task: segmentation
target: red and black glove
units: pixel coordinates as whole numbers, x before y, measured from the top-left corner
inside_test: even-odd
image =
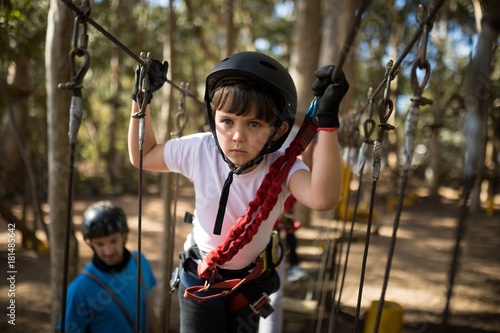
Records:
[[[167,61],[160,62],[160,60],[152,59],[147,73],[148,81],[149,85],[147,89],[146,98],[145,102],[148,104],[150,103],[153,97],[153,93],[160,89],[166,81],[167,74],[169,65]],[[134,88],[131,95],[132,99],[137,102],[137,96],[139,92],[139,85],[141,66],[137,65],[135,72],[135,79]]]
[[[340,103],[349,88],[349,84],[346,79],[344,73],[342,72],[336,81],[332,83],[332,74],[336,66],[332,65],[327,65],[316,70],[314,74],[317,78],[312,85],[313,94],[317,96],[318,110],[317,114],[318,120],[318,130],[335,130],[339,128],[340,124],[338,116]]]

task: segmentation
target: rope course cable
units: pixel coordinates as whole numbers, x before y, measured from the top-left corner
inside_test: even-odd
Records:
[[[342,274],[339,287],[338,288],[339,292],[335,307],[334,308],[334,313],[331,319],[331,331],[335,332],[335,327],[339,313],[343,290],[347,271],[347,267],[349,259],[350,250],[354,233],[354,227],[362,191],[362,183],[360,180],[356,195],[352,218],[351,225],[347,239],[347,247],[343,265],[336,270],[339,276],[342,267]],[[364,170],[368,145],[373,145],[374,142],[370,138],[374,130],[376,124],[372,118],[373,114],[373,101],[369,104],[370,108],[370,117],[366,119],[363,125],[364,133],[364,139],[361,145],[358,158],[357,173],[359,179],[361,180]],[[349,205],[349,195],[347,195],[348,200],[346,207],[345,220],[343,224],[343,229],[341,233],[341,240],[346,239],[345,232],[346,223],[348,216],[347,212]],[[339,251],[339,258],[341,258],[343,250],[342,241]],[[337,285],[339,282],[338,277],[334,284]],[[347,190],[350,191],[350,186],[347,186]],[[335,293],[332,298],[335,302]],[[372,92],[370,87],[369,94]]]
[[[467,114],[463,131],[466,138],[465,144],[463,178],[464,183],[460,209],[456,228],[455,243],[452,250],[452,260],[449,267],[446,296],[446,301],[442,316],[442,333],[449,333],[450,307],[458,271],[462,245],[466,230],[466,220],[468,215],[471,196],[474,187],[478,185],[478,181],[483,170],[484,155],[486,149],[488,118],[488,108],[489,98],[484,96],[478,96],[476,88],[481,85],[488,91],[493,91],[492,83],[490,79],[495,49],[497,48],[497,40],[500,29],[498,25],[498,3],[493,2],[479,1],[483,11],[486,15],[481,22],[482,27],[478,37],[477,50],[471,62],[467,79],[466,96],[474,102],[467,103]],[[489,12],[496,12],[489,19],[485,19]]]
[[[180,192],[180,173],[175,173],[175,187],[173,201],[173,205],[172,220],[168,232],[167,239],[169,239],[167,257],[167,266],[165,270],[169,276],[172,274],[174,261],[175,233],[177,221],[177,214],[178,200]],[[186,82],[181,82],[180,88],[182,88],[181,95],[178,106],[178,110],[175,117],[176,131],[169,134],[180,138],[184,135],[184,131],[187,125],[189,119],[186,110],[186,97],[189,91],[190,85]],[[166,319],[165,320],[165,326],[169,328],[170,318],[170,311],[171,293],[176,289],[174,288],[165,296],[167,297],[166,306],[167,308],[165,312]]]
[[[83,99],[82,98],[82,81],[90,66],[90,55],[87,49],[88,45],[87,25],[84,17],[85,13],[81,11],[81,15],[75,16],[72,39],[72,48],[68,55],[70,71],[72,77],[72,81],[58,85],[58,89],[67,89],[72,90],[73,94],[71,98],[69,129],[68,133],[70,148],[69,156],[67,198],[67,213],[65,239],[63,266],[62,300],[61,327],[61,332],[64,332],[66,319],[66,304],[68,279],[69,261],[69,254],[72,214],[73,186],[76,144],[78,132],[81,124]],[[76,57],[83,57],[83,61],[80,68],[77,71],[76,62]],[[90,10],[88,1],[85,4],[85,12],[89,12]]]
[[[82,8],[74,4],[74,0],[61,0],[62,2],[75,12],[76,15],[86,22],[92,26],[101,33],[113,43],[121,49],[126,53],[140,65],[145,66],[146,65],[141,57],[134,53],[131,49],[127,47],[118,39],[90,17],[90,10],[86,11],[82,10]],[[168,83],[178,91],[182,92],[182,87],[176,84],[167,78],[166,82]],[[187,95],[199,104],[203,106],[205,105],[204,102],[200,101],[194,94],[188,93]],[[90,2],[87,0],[83,1],[86,2]]]
[[[432,101],[422,96],[422,94],[428,82],[432,68],[426,58],[427,44],[430,31],[432,28],[432,21],[424,20],[425,14],[425,6],[419,5],[417,20],[423,25],[423,34],[418,51],[418,57],[414,62],[411,72],[411,84],[413,92],[412,102],[407,114],[405,125],[405,139],[404,152],[405,162],[403,168],[403,173],[400,191],[390,244],[380,299],[378,305],[374,327],[374,333],[378,333],[385,300],[385,295],[389,279],[392,262],[394,254],[404,197],[414,151],[414,145],[416,134],[419,111],[421,106],[432,104]],[[417,69],[424,70],[425,74],[421,82],[418,82]]]
[[[372,0],[363,0],[361,3],[353,18],[347,35],[340,53],[339,61],[336,65],[331,78],[332,82],[335,82],[342,72],[343,66],[351,49],[352,45],[354,45],[357,34],[360,28],[362,17],[369,6]],[[326,300],[326,295],[321,294],[319,312],[317,313],[318,317],[316,321],[316,332],[321,332],[324,312],[324,303]],[[334,254],[330,254],[333,243],[332,237],[328,237],[326,242],[324,251],[327,251],[325,261],[333,266],[334,264],[333,260]],[[323,283],[320,284],[320,290],[322,291],[330,278],[328,271],[324,277],[325,272],[321,272],[319,276],[323,278]]]
[[[394,129],[394,126],[387,123],[393,110],[393,103],[389,96],[390,94],[390,83],[396,77],[391,74],[393,67],[393,61],[389,60],[386,66],[386,86],[383,98],[378,102],[379,125],[373,151],[373,168],[371,197],[370,201],[368,222],[366,232],[365,245],[362,262],[358,295],[358,299],[356,309],[356,313],[354,321],[354,333],[358,332],[358,328],[360,315],[362,297],[364,285],[364,278],[366,271],[366,267],[372,226],[373,222],[374,200],[376,192],[377,184],[379,178],[381,165],[382,146],[384,140],[384,136],[386,132]]]
[[[365,245],[364,257],[361,271],[360,286],[356,311],[354,327],[354,333],[358,330],[359,317],[366,263],[366,257],[368,253],[368,247],[373,217],[373,210],[374,204],[373,199],[376,192],[376,184],[379,178],[381,163],[381,152],[383,141],[383,137],[386,131],[393,130],[395,127],[387,123],[393,108],[393,104],[389,97],[390,87],[390,83],[397,75],[401,64],[406,57],[423,34],[425,39],[419,48],[418,69],[427,68],[428,63],[424,62],[425,58],[428,31],[432,25],[437,13],[445,1],[439,1],[436,5],[432,0],[426,16],[420,14],[418,18],[419,24],[418,28],[395,62],[391,60],[386,64],[386,75],[380,84],[374,89],[370,88],[366,104],[361,108],[361,112],[358,112],[355,117],[359,120],[364,110],[369,109],[368,117],[364,122],[363,127],[365,138],[361,145],[358,156],[358,175],[359,179],[357,193],[347,247],[337,303],[335,318],[338,314],[348,261],[354,228],[360,197],[362,182],[362,177],[369,145],[374,145],[373,154],[373,182],[368,222]],[[379,122],[379,129],[377,133],[377,138],[374,142],[370,138],[377,123],[373,120],[374,106],[374,98],[380,91],[385,88],[383,98],[378,102]],[[413,115],[408,122],[416,121]],[[420,98],[420,103],[424,102],[424,98]],[[424,81],[420,86],[423,91]],[[413,90],[416,91],[416,87],[412,86]],[[405,148],[412,151],[411,147]],[[413,103],[419,103],[418,100]],[[430,72],[429,68],[426,72]]]
[[[74,93],[71,103],[71,115],[69,136],[71,148],[70,153],[68,196],[68,209],[64,267],[62,308],[61,327],[64,333],[66,306],[68,259],[70,232],[71,215],[74,160],[74,150],[78,129],[81,123],[82,111],[82,105],[81,90],[83,77],[89,68],[90,56],[87,48],[88,44],[87,23],[91,25],[131,57],[141,66],[139,90],[137,98],[140,111],[132,116],[139,119],[139,174],[138,197],[138,234],[137,249],[138,253],[137,268],[138,272],[137,287],[137,307],[135,328],[136,332],[140,332],[141,300],[141,280],[142,260],[141,255],[142,211],[143,165],[143,148],[145,133],[145,119],[146,105],[145,101],[148,93],[148,86],[147,73],[151,60],[151,54],[141,52],[139,57],[90,17],[91,9],[89,0],[83,0],[80,5],[76,5],[73,0],[60,0],[74,12],[76,17],[73,38],[74,46],[70,53],[69,59],[71,72],[73,76],[73,81],[58,86],[61,88],[72,89]],[[190,94],[187,87],[177,85],[167,78],[166,82],[183,94],[183,103],[185,103],[185,96],[189,96],[201,105],[205,104],[198,100],[195,95]],[[85,57],[84,64],[80,70],[76,71],[75,56]],[[80,24],[83,28],[80,44],[78,46],[78,33]],[[187,118],[185,118],[184,123],[179,129],[180,134],[185,127]],[[182,121],[179,115],[177,122]]]

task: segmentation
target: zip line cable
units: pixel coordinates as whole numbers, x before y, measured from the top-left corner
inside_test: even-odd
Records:
[[[114,36],[90,17],[90,10],[86,11],[83,11],[70,0],[60,0],[65,4],[71,9],[86,22],[87,22],[97,30],[100,32],[113,43],[125,52],[141,66],[146,66],[145,62],[138,56],[122,43]],[[183,91],[182,87],[179,86],[167,78],[166,82],[176,89],[182,93]],[[198,100],[196,96],[191,93],[186,94],[201,105],[205,105],[203,101]]]
[[[342,72],[343,66],[355,41],[356,37],[361,25],[362,17],[372,0],[363,0],[355,14],[350,25],[352,26],[349,30],[340,53],[339,61],[338,61],[332,74],[331,81],[335,82]],[[326,300],[326,295],[321,295],[320,300],[319,309],[316,327],[316,332],[321,332],[324,312],[324,303]],[[320,274],[319,278],[323,279],[323,283],[321,283],[320,293],[327,292],[323,290],[330,279],[331,269],[324,275]],[[333,240],[329,236],[323,250],[329,252],[332,248]],[[337,251],[333,254],[327,253],[326,262],[331,264],[332,266],[335,265],[335,261],[333,257],[335,256]],[[334,274],[334,279],[338,278],[338,274]]]
[[[385,300],[385,295],[387,288],[393,258],[394,254],[404,197],[414,151],[414,143],[416,136],[417,123],[420,107],[426,105],[432,104],[432,101],[422,96],[424,89],[428,82],[431,71],[430,65],[426,58],[427,45],[429,34],[432,29],[432,21],[427,20],[423,25],[423,37],[418,52],[418,58],[414,62],[411,73],[411,85],[413,89],[413,96],[411,99],[412,103],[408,111],[405,126],[405,144],[404,149],[405,163],[403,169],[403,173],[402,180],[396,213],[387,260],[382,289],[378,305],[373,333],[378,333]],[[417,20],[422,24],[425,13],[425,7],[420,5]],[[425,70],[425,74],[421,82],[418,82],[417,73],[417,69]]]
[[[70,51],[69,56],[69,61],[70,73],[72,76],[72,81],[58,85],[58,89],[68,89],[73,91],[70,107],[70,118],[68,136],[70,146],[68,170],[69,169],[68,177],[67,198],[68,196],[66,223],[63,268],[62,299],[61,328],[61,333],[65,330],[68,277],[69,263],[69,252],[72,221],[73,184],[74,176],[75,152],[76,149],[77,135],[81,124],[83,99],[82,98],[82,81],[90,66],[90,55],[87,49],[88,42],[87,27],[85,22],[82,17],[77,15],[74,20],[73,39],[73,47]],[[76,69],[76,56],[85,58],[79,70]],[[80,24],[83,28],[80,35]]]

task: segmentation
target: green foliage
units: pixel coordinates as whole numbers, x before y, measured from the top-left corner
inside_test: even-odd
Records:
[[[136,62],[93,27],[88,26],[91,66],[83,82],[83,93],[85,104],[82,127],[79,133],[77,165],[82,188],[89,179],[97,179],[109,189],[108,158],[111,151],[116,150],[115,165],[120,165],[123,188],[135,177],[136,170],[131,167],[127,157],[127,131],[130,108],[130,99]],[[427,56],[433,71],[424,96],[442,102],[446,109],[443,126],[439,139],[443,142],[447,156],[443,156],[443,161],[458,161],[463,140],[461,127],[464,111],[463,102],[456,96],[463,96],[464,71],[470,60],[470,54],[457,52],[465,48],[471,49],[475,42],[474,21],[470,1],[458,0],[450,4],[446,3],[440,11],[431,35]],[[34,81],[30,104],[30,150],[34,156],[46,156],[46,112],[45,90],[44,42],[49,1],[2,0],[0,10],[0,88],[6,86],[8,65],[19,54],[29,54]],[[190,82],[190,92],[202,100],[205,76],[217,62],[225,56],[226,34],[225,26],[226,0],[190,0],[186,1],[174,1],[175,25],[173,33],[175,61],[169,70],[177,85],[182,81]],[[375,88],[383,80],[386,62],[395,54],[399,56],[418,26],[415,17],[417,2],[384,0],[372,2],[363,19],[356,46],[350,55],[355,64],[354,102],[365,104],[369,86]],[[273,55],[286,65],[290,56],[294,20],[293,1],[263,0],[233,0],[235,51],[254,49]],[[142,51],[150,51],[155,58],[163,58],[163,45],[167,39],[168,7],[144,5],[137,1],[102,0],[92,2],[91,17],[137,55]],[[399,138],[403,138],[404,118],[412,93],[409,79],[411,66],[417,57],[417,44],[402,63],[396,91],[398,115],[396,123]],[[430,131],[435,124],[432,106],[422,108],[419,123],[419,143],[429,147]],[[188,98],[189,127],[184,134],[201,130],[204,122],[204,111],[200,104]],[[111,61],[119,60],[119,98],[113,101]],[[37,157],[34,163],[40,175],[45,175],[46,157]],[[153,111],[155,118],[160,110],[160,95],[153,98]],[[497,67],[494,77],[494,91],[500,90]],[[3,93],[0,97],[0,117],[4,109],[5,97]],[[110,144],[110,128],[115,128],[114,139]],[[447,85],[439,86],[438,74]],[[174,104],[178,99],[178,92],[174,91]],[[382,97],[378,94],[375,103]]]

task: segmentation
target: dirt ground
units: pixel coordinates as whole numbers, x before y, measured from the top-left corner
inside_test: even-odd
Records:
[[[404,310],[402,315],[404,333],[427,333],[440,332],[448,287],[448,279],[459,214],[459,201],[455,197],[438,199],[421,198],[404,209],[401,217],[385,300],[398,303]],[[460,265],[451,302],[448,332],[459,333],[500,332],[500,202],[495,202],[496,213],[488,217],[484,211],[469,214],[464,239],[461,250]],[[352,332],[357,305],[361,295],[360,322],[361,326],[372,301],[380,299],[395,216],[394,212],[387,207],[385,198],[376,198],[376,219],[372,227],[362,293],[360,294],[361,268],[366,236],[366,223],[355,223],[354,240],[351,244],[344,286],[341,291],[340,309],[335,332]],[[322,261],[323,250],[330,239],[338,236],[344,225],[327,218],[327,214],[314,214],[312,224],[300,228],[297,232],[302,267],[309,272],[309,279],[298,283],[286,285],[285,332],[331,332],[331,287],[322,308],[314,305],[322,302],[317,290],[318,282],[316,278],[324,265]],[[49,255],[39,255],[33,251],[20,248],[20,240],[17,234],[15,298],[9,296],[9,285],[3,277],[0,287],[0,332],[50,332],[51,295],[49,269]],[[142,234],[142,250],[149,260],[158,279],[161,275],[162,204],[159,195],[150,194],[143,199]],[[82,211],[92,202],[103,199],[109,199],[125,207],[132,231],[128,244],[129,249],[137,249],[137,198],[131,194],[118,197],[75,198],[74,207],[75,224],[79,225]],[[7,224],[2,222],[0,226],[0,259],[4,276],[9,277],[7,263],[8,233]],[[179,218],[192,209],[192,192],[188,188],[183,190],[178,207]],[[172,298],[170,332],[178,332],[177,293]],[[91,253],[78,233],[81,268],[90,260]],[[190,226],[178,221],[175,254],[179,249]],[[15,299],[15,326],[8,323],[8,307],[10,299]],[[335,263],[344,264],[347,242],[337,242],[337,248],[343,256]],[[305,301],[313,305],[311,310],[296,309],[298,301]]]

